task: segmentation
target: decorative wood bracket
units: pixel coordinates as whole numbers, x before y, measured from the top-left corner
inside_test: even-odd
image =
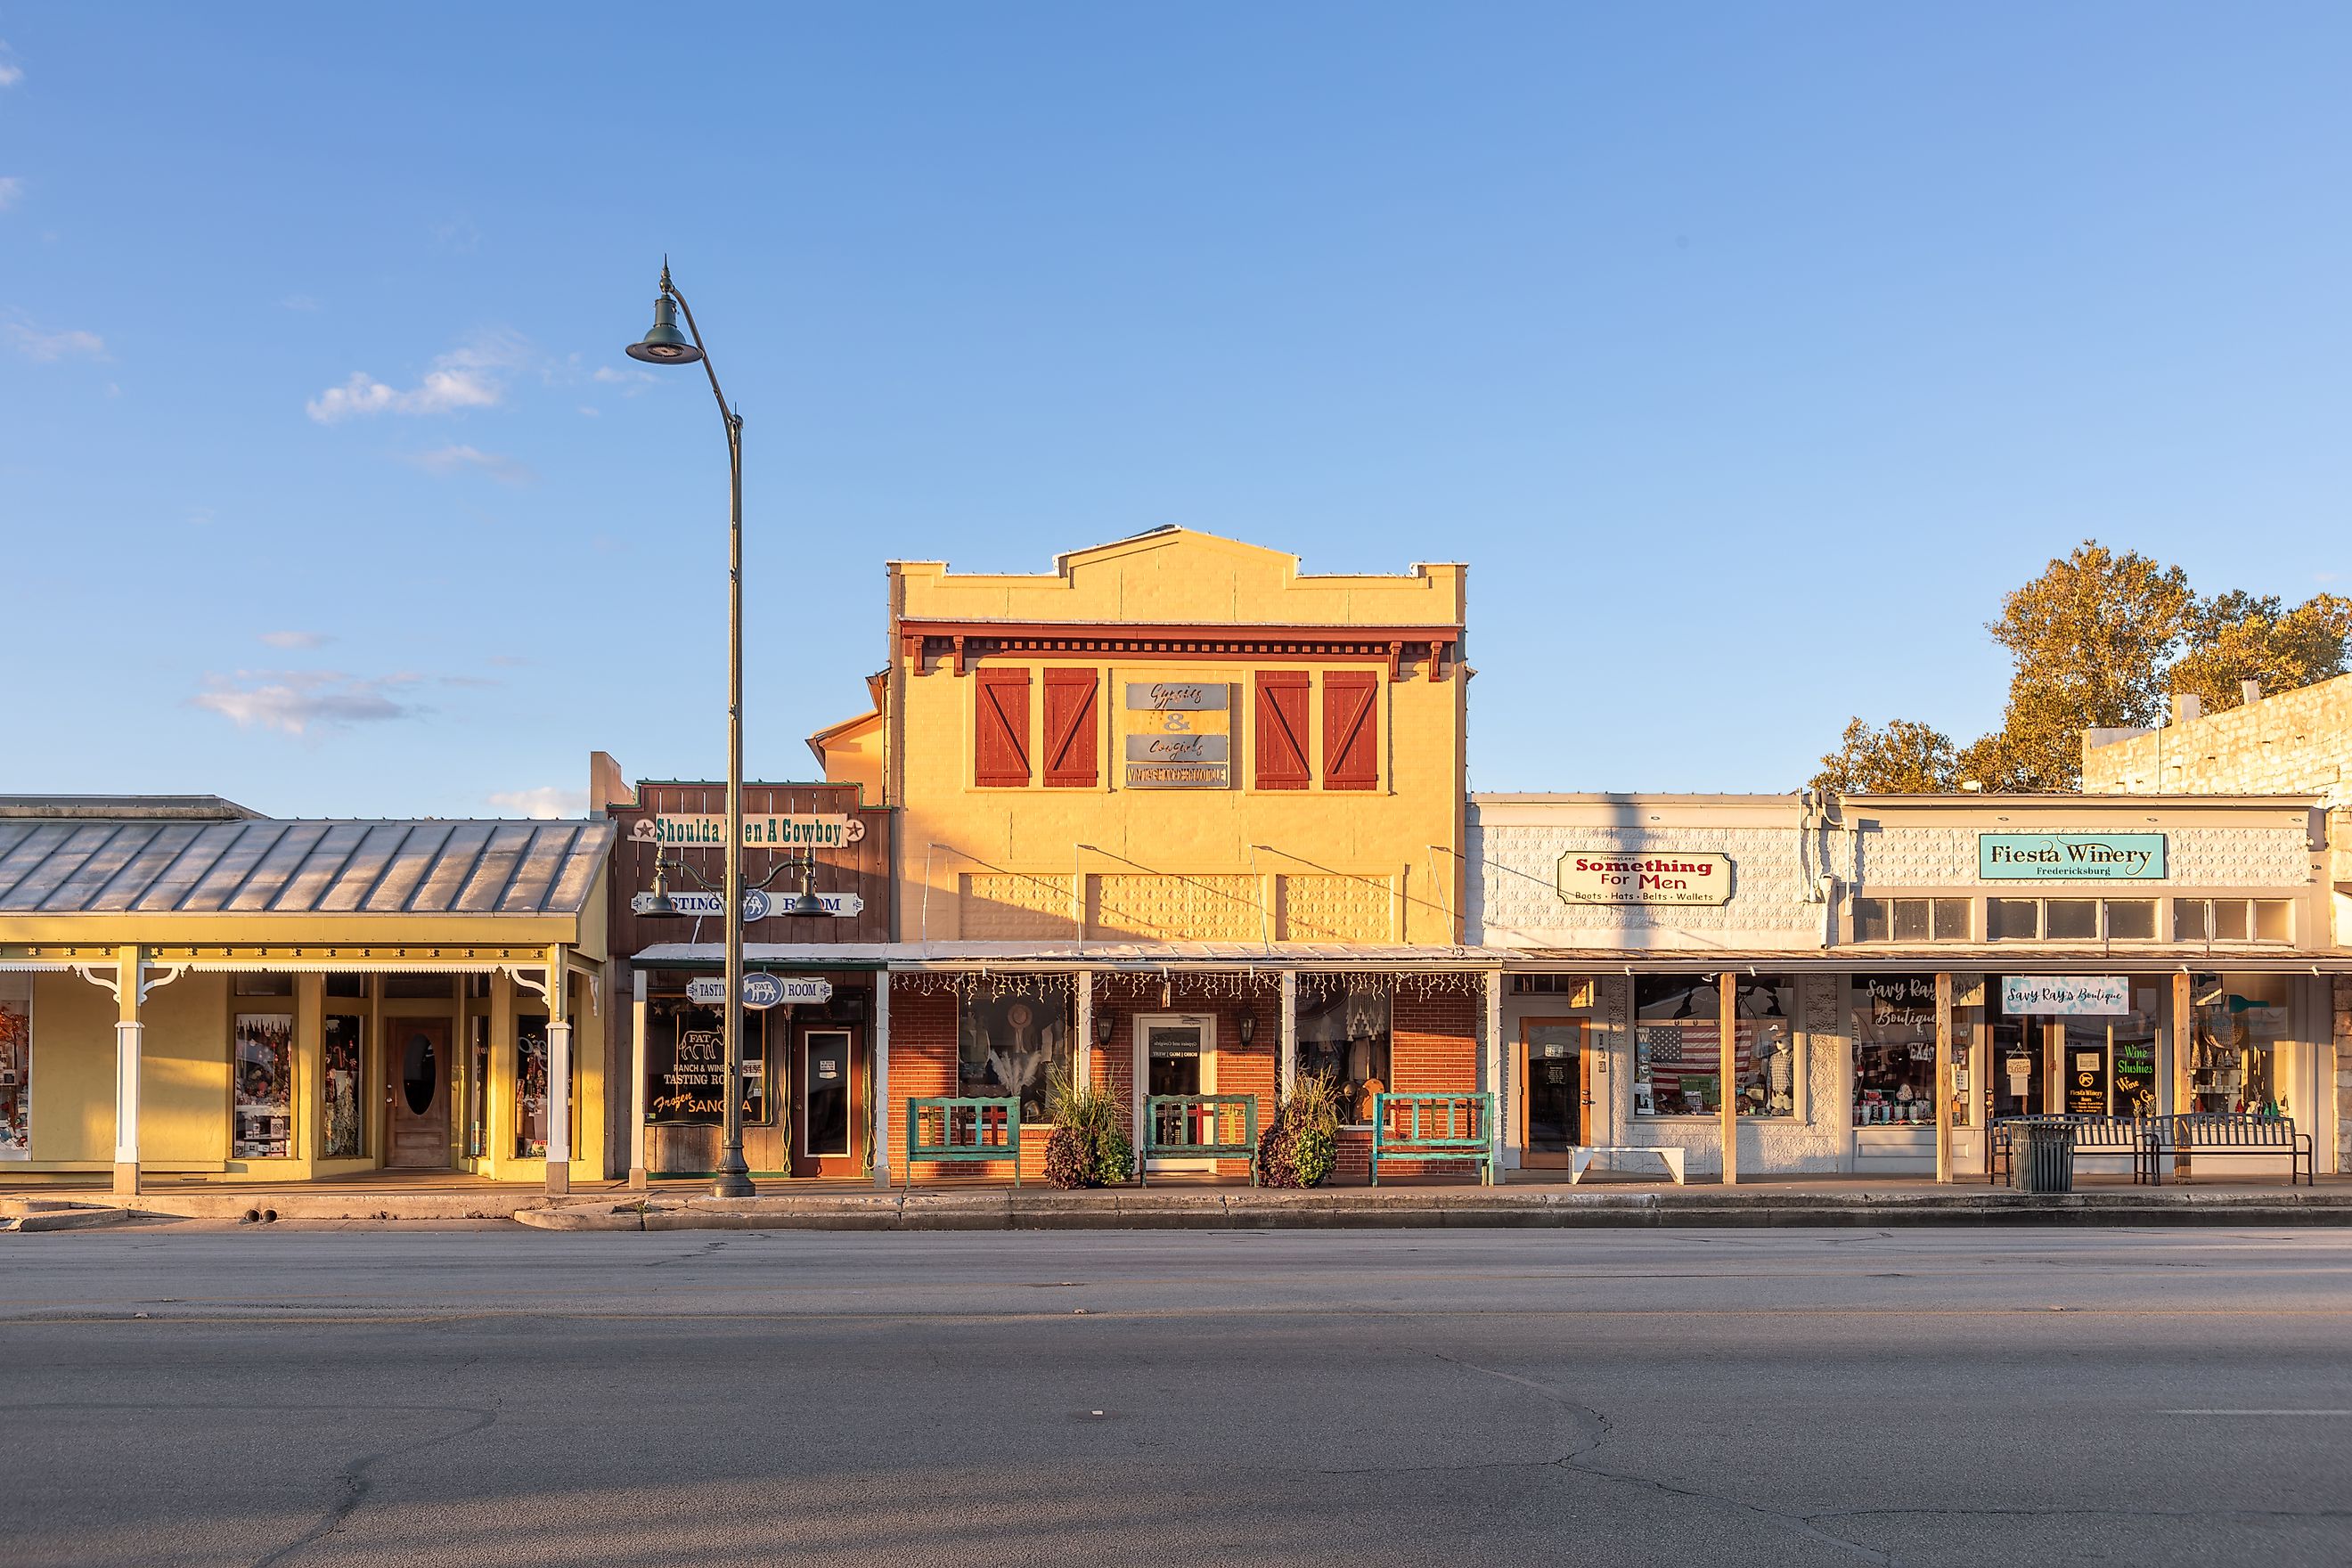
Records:
[[[138,1001],[142,1007],[152,990],[169,984],[180,978],[186,969],[185,965],[152,965],[141,963]],[[121,997],[120,963],[109,965],[73,965],[73,972],[84,981],[106,990],[114,997],[119,1006]]]

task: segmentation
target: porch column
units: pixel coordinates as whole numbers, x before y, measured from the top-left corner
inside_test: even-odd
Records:
[[[1093,969],[1080,968],[1074,972],[1075,1011],[1074,1025],[1076,1035],[1074,1057],[1075,1079],[1079,1087],[1089,1087],[1092,1081],[1093,1034]]]
[[[548,1122],[545,1143],[545,1173],[547,1193],[559,1195],[569,1193],[572,1026],[569,1006],[569,976],[565,962],[566,949],[560,944],[548,950]]]
[[[1490,1099],[1489,1132],[1489,1180],[1498,1185],[1505,1181],[1504,1147],[1504,1109],[1507,1100],[1503,1079],[1502,1017],[1502,972],[1491,969],[1485,976],[1485,1076]]]
[[[112,1192],[117,1196],[133,1196],[141,1193],[139,1140],[143,1024],[141,1018],[141,994],[144,966],[142,950],[136,945],[118,948],[116,970],[118,1002],[115,1125],[115,1143]]]
[[[1936,1036],[1933,1079],[1936,1089],[1936,1181],[1948,1185],[1953,1181],[1952,1118],[1953,1006],[1953,975],[1941,972],[1935,976]]]
[[[1718,975],[1719,1006],[1719,1078],[1718,1082],[1721,1180],[1725,1185],[1738,1184],[1738,1098],[1736,1090],[1736,1064],[1738,976],[1727,971]]]
[[[2172,1069],[2170,1075],[2170,1107],[2159,1105],[2159,1112],[2186,1113],[2192,1109],[2192,1089],[2196,1048],[2194,1027],[2194,982],[2191,973],[2182,970],[2172,976]]]
[[[1286,1098],[1295,1090],[1297,1075],[1297,975],[1296,970],[1285,969],[1280,973],[1278,1082],[1281,1094]]]
[[[873,1152],[872,1167],[876,1185],[887,1189],[891,1184],[893,1149],[889,1070],[889,1038],[890,972],[886,968],[876,972],[876,1003],[871,1052],[872,1058],[873,1105],[868,1108],[873,1128],[869,1145]]]
[[[633,997],[631,1008],[632,1070],[629,1184],[631,1190],[645,1191],[649,1185],[646,1163],[647,981],[646,970],[633,966]]]

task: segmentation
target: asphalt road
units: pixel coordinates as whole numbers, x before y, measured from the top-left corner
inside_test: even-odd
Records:
[[[0,1564],[994,1564],[1008,1563],[1717,1564],[2347,1563],[2352,1551],[2352,1233],[2090,1230],[872,1235],[295,1229],[166,1227],[0,1238]]]

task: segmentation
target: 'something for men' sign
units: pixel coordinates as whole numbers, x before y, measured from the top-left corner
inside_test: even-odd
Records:
[[[1125,686],[1124,782],[1129,788],[1227,788],[1230,765],[1229,687],[1223,683],[1127,682]]]
[[[1727,856],[1713,853],[1633,852],[1601,850],[1570,850],[1561,854],[1557,870],[1559,894],[1570,903],[1622,905],[1719,905],[1727,903],[1731,892],[1732,861]]]

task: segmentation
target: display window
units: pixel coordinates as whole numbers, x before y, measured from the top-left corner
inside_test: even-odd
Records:
[[[284,1158],[292,1156],[292,1068],[294,1017],[289,1013],[241,1013],[234,1016],[232,1158]]]
[[[1853,1120],[1856,1126],[1912,1125],[1935,1122],[1936,984],[1933,974],[1862,976],[1854,991],[1853,1032],[1854,1069]]]
[[[362,1155],[362,1118],[360,1112],[365,1019],[358,1016],[330,1014],[323,1018],[321,1091],[322,1156],[326,1158],[355,1158]]]
[[[960,1003],[958,1096],[965,1099],[1017,1099],[1023,1123],[1038,1125],[1049,1121],[1046,1107],[1051,1082],[1072,1072],[1071,1001],[1066,992],[1027,986],[986,996],[967,996]]]
[[[2284,1048],[2293,1038],[2288,976],[2227,974],[2219,977],[2200,976],[2192,994],[2193,1007],[2190,1087],[2195,1110],[2294,1116]]]
[[[724,1020],[719,1007],[690,1002],[680,994],[648,998],[645,1054],[646,1121],[715,1126],[724,1123]],[[768,1012],[748,1009],[742,1014],[743,1041],[740,1115],[745,1125],[768,1125],[773,1121],[769,1089]]]
[[[1635,980],[1634,1112],[1643,1117],[1719,1115],[1723,1099],[1719,989],[1714,975],[1640,977]],[[1795,1027],[1795,984],[1786,977],[1766,976],[1743,979],[1737,985],[1732,1093],[1740,1116],[1794,1117],[1799,1080]]]
[[[2001,1016],[1991,1025],[1987,1100],[1991,1115],[2155,1115],[2158,1104],[2157,1050],[2159,1029],[2159,987],[2135,978],[2126,982],[2129,1009],[2119,1013]],[[2000,994],[2000,981],[1988,980],[1989,993]]]
[[[1351,982],[1325,992],[1302,991],[1297,1003],[1297,1070],[1301,1076],[1322,1076],[1338,1086],[1341,1117],[1348,1124],[1369,1125],[1377,1095],[1386,1092],[1391,1079],[1391,997],[1385,986]]]
[[[516,1017],[514,1158],[545,1158],[550,1123],[550,1047],[547,1018],[537,1016],[523,1016]],[[577,1049],[567,1059],[568,1141],[577,1149]]]
[[[31,990],[29,974],[0,974],[0,1160],[23,1161],[30,1159],[30,1126],[32,1059]]]

